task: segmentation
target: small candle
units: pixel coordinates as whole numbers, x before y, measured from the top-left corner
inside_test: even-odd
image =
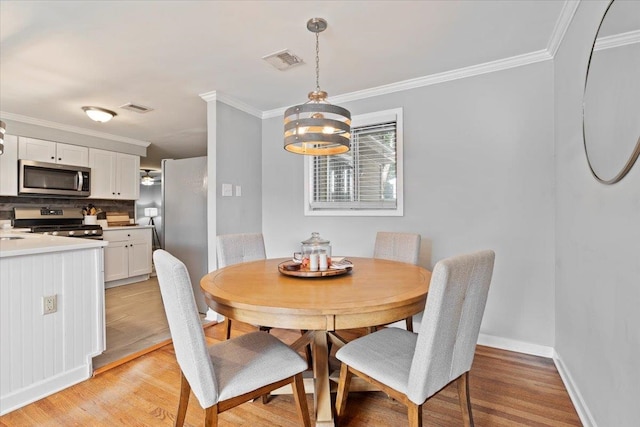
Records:
[[[309,263],[309,270],[312,271],[318,271],[319,265],[318,266],[319,260],[319,258],[317,253],[312,253],[310,254]]]
[[[322,271],[326,271],[328,268],[328,263],[327,256],[326,252],[323,251],[319,253],[319,270]]]

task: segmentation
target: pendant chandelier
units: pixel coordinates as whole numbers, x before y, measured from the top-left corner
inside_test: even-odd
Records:
[[[321,18],[312,18],[307,23],[307,29],[316,34],[316,89],[308,94],[309,102],[291,107],[286,110],[284,116],[284,149],[297,154],[314,155],[332,155],[348,152],[350,148],[351,115],[347,109],[330,104],[326,99],[328,94],[320,89],[319,80],[319,33],[327,29],[327,21]]]

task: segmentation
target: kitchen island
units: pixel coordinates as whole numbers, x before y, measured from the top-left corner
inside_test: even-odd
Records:
[[[51,236],[3,230],[0,235],[0,415],[6,413],[89,378],[92,374],[92,357],[101,354],[105,348],[104,274],[103,249],[107,242],[99,240]]]

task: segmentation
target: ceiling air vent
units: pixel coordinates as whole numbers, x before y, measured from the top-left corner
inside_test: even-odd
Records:
[[[137,104],[132,103],[128,103],[118,107],[120,108],[139,113],[143,114],[154,110],[153,108],[148,107]]]
[[[283,71],[303,63],[303,59],[288,50],[281,50],[283,51],[276,52],[263,57],[262,59],[269,63],[277,69]]]

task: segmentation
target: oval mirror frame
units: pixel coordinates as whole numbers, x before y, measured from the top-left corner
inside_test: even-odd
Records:
[[[627,175],[640,155],[640,135],[638,138],[635,147],[622,167],[617,174],[611,178],[604,178],[601,173],[599,174],[594,163],[594,159],[589,156],[586,117],[586,102],[587,90],[589,82],[589,75],[591,70],[594,53],[596,49],[596,44],[603,25],[612,7],[616,1],[611,0],[606,10],[600,23],[593,42],[588,64],[583,95],[583,141],[586,159],[592,174],[598,182],[605,184],[610,185],[618,182]],[[640,116],[640,112],[636,112],[637,115]]]

